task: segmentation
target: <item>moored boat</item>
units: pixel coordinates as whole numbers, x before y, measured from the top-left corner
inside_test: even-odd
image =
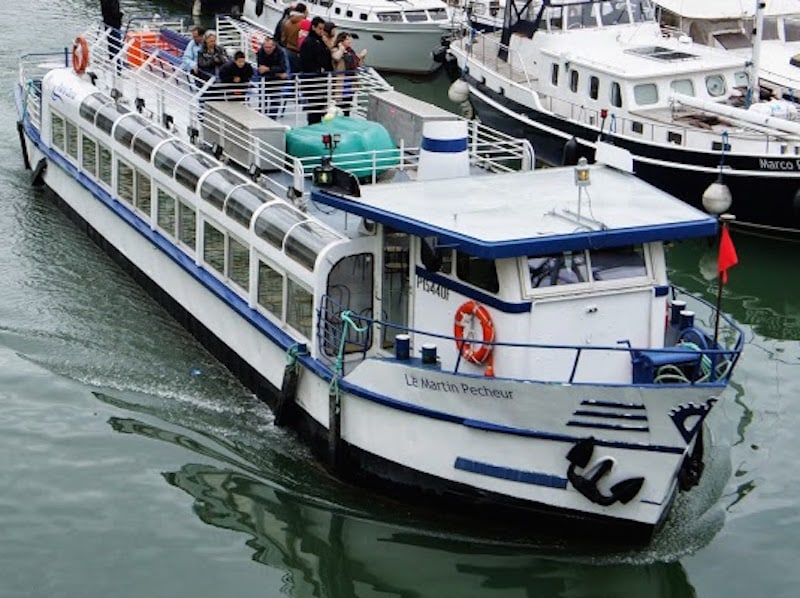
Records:
[[[538,157],[553,165],[583,154],[591,160],[597,140],[607,140],[631,153],[635,174],[698,207],[707,188],[722,176],[731,193],[738,226],[776,236],[797,237],[800,226],[800,127],[792,118],[794,109],[775,110],[775,104],[747,103],[747,90],[752,80],[746,58],[693,43],[687,38],[665,38],[656,20],[650,0],[540,1],[512,2],[513,10],[506,9],[507,22],[502,32],[469,35],[451,44],[448,52],[455,58],[472,105],[482,121],[515,136],[526,136],[533,141]]]
[[[702,472],[704,419],[728,384],[742,348],[742,332],[712,306],[668,284],[664,243],[717,234],[718,221],[623,171],[601,164],[531,171],[531,146],[393,91],[374,72],[331,74],[315,82],[287,80],[273,88],[254,86],[235,101],[219,100],[228,91],[174,68],[170,54],[155,48],[140,65],[127,63],[127,46],[111,57],[102,27],[81,35],[70,64],[63,52],[23,56],[16,90],[23,148],[34,182],[53,189],[60,204],[275,410],[276,424],[293,426],[338,476],[414,499],[453,504],[493,519],[508,518],[533,534],[549,521],[599,542],[647,541],[664,520],[677,493],[693,488]],[[315,126],[327,154],[303,158],[287,153],[287,134],[298,129],[303,108],[320,102],[316,89],[331,103],[342,103],[338,77],[353,76],[352,113],[390,131],[396,147],[339,153],[347,127],[337,128],[337,115]],[[277,120],[265,116],[263,102],[280,92]],[[250,44],[251,30],[241,30],[241,46]],[[597,150],[618,156],[619,149],[600,144]],[[152,21],[141,29],[161,31]]]

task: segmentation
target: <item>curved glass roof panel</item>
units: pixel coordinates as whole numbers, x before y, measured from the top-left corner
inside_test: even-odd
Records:
[[[105,105],[114,102],[111,98],[99,92],[87,96],[87,97],[83,100],[79,109],[79,114],[86,120],[94,124],[96,115],[99,109]]]
[[[95,120],[95,125],[110,136],[114,122],[122,115],[127,114],[131,111],[117,103],[111,103],[103,106],[102,108],[98,109]]]
[[[255,233],[260,237],[279,249],[283,249],[283,240],[287,232],[294,226],[307,220],[307,216],[301,212],[287,204],[282,202],[278,202],[265,208],[258,216],[255,222]]]
[[[130,148],[133,139],[136,134],[143,129],[147,128],[151,123],[138,114],[134,113],[130,113],[121,118],[114,129],[114,138],[123,145]]]
[[[287,255],[307,268],[313,270],[317,256],[325,247],[342,238],[332,231],[313,221],[307,221],[293,228],[289,233],[285,241],[284,250]]]
[[[171,140],[161,145],[155,154],[154,160],[154,164],[159,170],[172,177],[174,172],[175,166],[184,156],[195,153],[195,149],[187,145],[176,140]]]
[[[201,153],[195,153],[185,157],[179,161],[175,169],[175,180],[192,191],[196,190],[199,179],[206,171],[219,165],[217,161],[208,156]]]
[[[135,135],[133,143],[133,149],[136,154],[149,161],[152,155],[153,149],[162,141],[169,138],[169,134],[155,125],[151,125],[146,128],[141,130]]]
[[[249,227],[250,222],[255,211],[263,204],[274,199],[274,198],[261,189],[252,184],[248,184],[237,188],[230,194],[225,204],[224,210],[226,214],[244,226]]]
[[[247,180],[228,170],[221,169],[208,175],[203,182],[200,189],[200,195],[203,199],[222,211],[227,197],[235,187],[245,184]]]

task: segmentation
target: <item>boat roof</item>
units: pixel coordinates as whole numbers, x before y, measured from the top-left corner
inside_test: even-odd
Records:
[[[361,186],[361,196],[357,198],[318,188],[312,192],[312,200],[421,237],[438,237],[438,244],[456,247],[476,256],[489,259],[527,255],[544,255],[559,251],[622,246],[640,243],[710,236],[716,234],[717,220],[634,176],[603,165],[594,165],[590,167],[591,185],[580,189],[583,199],[580,206],[581,220],[577,219],[579,190],[575,184],[575,169],[571,167],[545,168],[529,172],[496,174],[460,179],[445,179]]]
[[[698,19],[734,19],[753,18],[755,11],[755,2],[751,0],[652,0],[655,4],[673,13],[687,18]],[[795,0],[769,0],[764,9],[764,16],[788,15],[795,14],[800,15],[800,4]]]

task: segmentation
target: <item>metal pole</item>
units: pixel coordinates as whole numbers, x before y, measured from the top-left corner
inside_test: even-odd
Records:
[[[716,301],[716,306],[715,322],[712,348],[716,350],[717,346],[722,299],[722,288],[723,286],[721,278],[718,272],[718,287]],[[735,220],[735,216],[731,214],[723,214],[719,216],[720,230],[719,238],[721,241],[721,236],[724,225],[725,226],[729,223]]]

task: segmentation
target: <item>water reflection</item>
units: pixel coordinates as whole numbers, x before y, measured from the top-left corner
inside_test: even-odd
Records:
[[[154,422],[128,417],[111,417],[108,422],[114,430],[176,445],[207,462],[191,462],[161,474],[168,483],[194,497],[193,510],[204,523],[244,534],[254,561],[281,572],[285,583],[281,591],[290,596],[334,596],[338,597],[405,596],[560,596],[573,598],[603,596],[691,597],[696,595],[680,562],[661,562],[651,553],[618,555],[580,554],[555,548],[493,540],[454,532],[402,509],[388,509],[372,497],[347,496],[340,488],[326,490],[322,475],[310,482],[315,490],[305,493],[283,473],[253,465],[235,443],[215,438],[211,430],[196,426],[174,430]],[[126,401],[96,392],[100,400],[121,407]],[[131,404],[132,411],[143,413],[153,409]]]

